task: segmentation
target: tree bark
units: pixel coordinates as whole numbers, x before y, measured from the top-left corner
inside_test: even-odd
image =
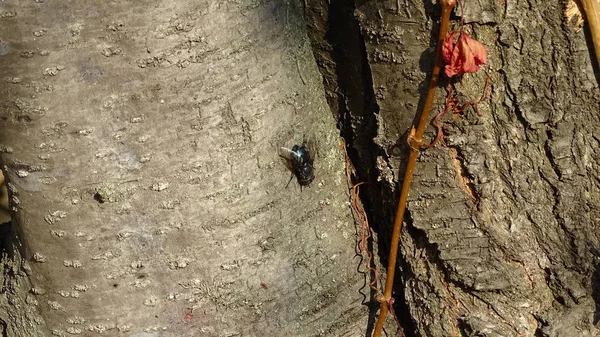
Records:
[[[356,230],[348,208],[344,159],[333,117],[325,102],[321,78],[312,55],[298,5],[292,1],[118,1],[35,1],[4,1],[0,6],[0,86],[3,160],[16,212],[12,237],[3,254],[3,287],[0,296],[0,324],[4,336],[92,335],[117,336],[364,336],[368,315],[363,305],[364,276],[356,271],[360,261],[355,255]],[[317,142],[315,182],[303,191],[294,183],[285,188],[290,173],[276,153],[281,146],[291,147],[312,136]]]
[[[464,30],[486,45],[489,54],[488,63],[478,73],[465,75],[453,85],[463,101],[476,100],[482,96],[487,74],[492,77],[490,97],[478,105],[479,116],[471,107],[460,116],[444,120],[445,143],[422,152],[410,195],[405,229],[401,241],[403,260],[399,267],[402,280],[396,290],[396,307],[409,336],[597,336],[600,332],[595,326],[600,316],[597,260],[600,241],[596,230],[600,211],[600,183],[597,179],[600,161],[597,136],[600,93],[593,65],[593,48],[584,31],[574,27],[563,17],[564,5],[553,2],[525,1],[463,1],[464,10],[456,6],[454,27],[457,31],[464,20]],[[406,151],[406,134],[423,103],[433,62],[440,9],[437,4],[408,1],[360,1],[329,4],[312,0],[309,24],[317,58],[323,53],[335,62],[333,66],[321,60],[322,70],[334,85],[326,88],[340,112],[356,142],[357,161],[376,170],[376,175],[363,174],[365,180],[378,187],[379,192],[366,195],[367,203],[381,206],[382,211],[373,223],[379,238],[380,257],[385,261],[385,242],[389,233]],[[340,16],[360,27],[359,38],[333,34]],[[352,82],[346,80],[353,69],[348,55],[355,55],[354,64],[368,63],[363,80]],[[336,102],[351,102],[356,89],[376,102],[372,108]],[[376,121],[371,134],[355,126],[370,118]],[[442,111],[445,93],[445,83],[438,91],[437,112]],[[362,47],[342,42],[364,38]],[[395,326],[390,318],[388,328]],[[429,135],[433,139],[433,126]]]
[[[334,121],[326,107],[322,87],[296,2],[44,2],[6,1],[0,7],[1,150],[16,216],[3,253],[0,329],[5,336],[89,335],[168,336],[352,336],[369,334],[372,318],[361,303],[368,294],[353,249],[356,233],[347,205],[343,160]],[[595,229],[600,213],[598,114],[600,95],[586,35],[566,22],[561,4],[530,1],[500,2],[480,1],[457,6],[455,29],[463,18],[466,30],[488,47],[489,62],[479,73],[466,75],[454,85],[464,100],[480,98],[487,74],[492,77],[491,97],[455,120],[445,120],[445,144],[421,153],[401,243],[402,252],[395,308],[408,336],[596,336],[600,297],[597,263],[600,242]],[[306,1],[304,10],[329,101],[361,178],[368,183],[362,193],[377,239],[373,249],[385,266],[389,228],[396,205],[397,179],[402,176],[405,135],[422,103],[432,62],[439,9],[434,3],[386,1]],[[306,138],[317,139],[316,179],[310,188],[284,187],[290,174],[276,154],[279,147],[303,143]],[[446,93],[442,87],[437,94],[440,110]],[[396,331],[390,317],[387,332]]]

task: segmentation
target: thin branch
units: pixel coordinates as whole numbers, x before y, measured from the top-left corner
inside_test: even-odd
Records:
[[[456,4],[456,0],[441,0],[442,10],[435,62],[432,73],[430,85],[424,106],[416,129],[413,127],[408,139],[411,150],[409,156],[402,187],[391,239],[386,282],[383,296],[378,299],[380,303],[380,313],[374,330],[373,337],[379,337],[383,329],[383,324],[388,313],[389,307],[391,303],[394,278],[395,274],[400,235],[410,187],[420,147],[423,141],[423,136],[429,117],[440,75],[442,62],[442,46],[448,30],[450,13]]]
[[[580,0],[583,8],[590,32],[595,51],[595,54],[597,62],[597,66],[600,67],[600,5],[597,0]]]

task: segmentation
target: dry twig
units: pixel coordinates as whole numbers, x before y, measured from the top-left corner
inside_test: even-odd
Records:
[[[424,106],[416,130],[413,126],[408,140],[411,148],[405,173],[391,239],[386,281],[383,296],[379,297],[380,307],[380,313],[373,334],[374,337],[379,337],[383,329],[383,324],[387,315],[392,302],[392,291],[395,273],[400,234],[409,191],[416,162],[420,148],[423,142],[423,136],[433,102],[436,88],[438,84],[442,65],[442,47],[448,30],[450,13],[456,4],[456,0],[441,0],[442,10],[435,63],[432,73],[430,85]]]
[[[597,0],[580,0],[583,8],[586,19],[590,32],[595,51],[595,54],[597,62],[597,66],[600,67],[600,5]]]

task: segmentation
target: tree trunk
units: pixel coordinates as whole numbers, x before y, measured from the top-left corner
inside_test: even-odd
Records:
[[[297,3],[290,1],[117,1],[107,2],[30,0],[0,3],[0,86],[3,160],[16,213],[10,238],[4,248],[0,318],[3,336],[93,335],[116,336],[364,336],[367,325],[367,310],[361,303],[365,297],[364,276],[356,271],[360,261],[355,255],[356,230],[347,203],[344,159],[333,117],[325,102],[322,85]],[[280,147],[301,144],[307,137],[316,140],[315,181],[303,190],[294,182],[285,188],[290,174],[277,154]]]
[[[396,287],[396,309],[409,336],[597,336],[599,289],[597,265],[600,243],[596,228],[600,217],[600,155],[598,134],[600,93],[590,57],[593,50],[584,30],[577,29],[564,16],[562,3],[532,1],[464,1],[455,11],[454,29],[459,30],[462,16],[464,30],[486,45],[490,55],[486,66],[475,74],[468,74],[453,85],[463,101],[479,99],[483,94],[487,74],[491,77],[490,96],[478,105],[479,116],[472,108],[444,121],[445,143],[422,152],[418,163],[401,241],[402,257],[399,274],[403,282]],[[346,137],[354,137],[355,163],[374,169],[363,171],[363,179],[378,187],[378,192],[364,195],[367,204],[380,205],[383,212],[374,211],[374,228],[379,233],[380,256],[385,262],[388,238],[407,146],[405,137],[417,112],[421,109],[429,81],[427,77],[432,68],[440,13],[439,5],[412,1],[371,1],[339,2],[310,1],[309,27],[332,106],[339,109],[341,122],[347,127]],[[447,78],[438,92],[436,114],[443,109]],[[375,120],[370,133],[359,127],[364,120]],[[352,104],[356,92],[361,92],[363,105]],[[342,31],[341,25],[359,28]]]
[[[165,2],[6,2],[0,6],[1,151],[16,213],[4,250],[0,312],[0,328],[5,336],[87,335],[170,336],[351,336],[370,334],[374,315],[361,305],[368,291],[354,257],[355,227],[349,215],[342,153],[302,22],[296,2]],[[564,6],[555,3],[478,1],[456,8],[455,29],[463,18],[466,30],[488,47],[489,63],[477,74],[467,74],[454,86],[463,100],[480,98],[488,74],[492,79],[489,98],[452,120],[445,119],[445,143],[421,153],[401,242],[402,256],[395,296],[395,310],[408,336],[596,336],[600,296],[597,266],[600,242],[595,230],[600,214],[598,114],[600,95],[586,36],[563,17]],[[432,61],[440,8],[430,3],[387,1],[314,1],[303,3],[313,47],[322,74],[327,97],[361,179],[368,182],[361,191],[376,237],[373,249],[384,267],[406,145],[406,133],[422,104]],[[285,188],[290,173],[277,155],[278,148],[302,143],[307,137],[317,141],[316,181],[303,191],[295,184]],[[446,90],[438,91],[438,109],[442,109]],[[395,332],[395,322],[388,318],[388,332]]]

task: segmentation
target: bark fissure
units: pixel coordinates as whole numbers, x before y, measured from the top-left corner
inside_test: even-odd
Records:
[[[365,43],[356,17],[354,3],[341,1],[331,3],[323,1],[307,1],[305,9],[305,14],[313,47],[313,51],[322,74],[329,105],[338,121],[338,127],[348,149],[348,154],[356,169],[359,181],[368,183],[361,186],[360,198],[365,206],[369,222],[373,231],[377,233],[377,252],[380,264],[384,266],[387,262],[386,253],[389,249],[390,224],[393,219],[393,208],[388,207],[396,198],[392,182],[396,174],[391,168],[387,154],[374,140],[378,135],[378,118],[379,108],[377,104]],[[396,313],[407,336],[412,337],[413,323],[408,314],[404,298],[404,287],[399,277],[394,290]],[[377,181],[381,170],[389,172],[389,180],[383,183]],[[373,323],[377,307],[371,306],[371,323]],[[386,276],[380,272],[380,277]]]
[[[456,146],[449,146],[450,159],[456,168],[456,173],[460,184],[462,188],[465,193],[476,207],[479,203],[480,197],[477,191],[473,182],[473,175],[469,171],[462,151],[460,147]]]
[[[547,130],[546,135],[547,139],[544,143],[544,150],[547,158],[550,164],[550,166],[556,175],[557,178],[560,179],[562,174],[561,173],[560,169],[555,160],[550,147],[550,143],[552,140],[552,134],[551,130]],[[555,193],[555,197],[557,197],[558,190],[556,188],[553,183],[552,183],[542,174],[541,176],[546,180],[554,191]]]
[[[2,335],[2,337],[8,337],[7,326],[6,322],[4,320],[0,319],[0,332]]]

